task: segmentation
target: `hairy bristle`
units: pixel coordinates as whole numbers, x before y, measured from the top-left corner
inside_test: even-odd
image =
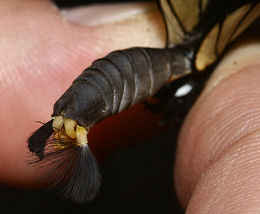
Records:
[[[38,163],[42,164],[43,167],[48,169],[49,174],[46,177],[46,181],[48,185],[48,189],[50,190],[62,198],[79,204],[91,202],[98,194],[100,189],[101,183],[101,177],[99,167],[97,162],[91,151],[87,144],[82,146],[78,146],[74,144],[65,147],[64,149],[56,150],[50,149],[50,146],[56,143],[53,140],[48,146],[47,150],[51,150],[49,152],[47,151],[44,159]]]
[[[90,149],[87,144],[81,145],[82,146],[77,145],[73,139],[67,138],[60,138],[54,135],[52,124],[53,120],[51,120],[43,125],[29,137],[27,141],[29,150],[38,157],[27,163],[34,164],[37,168],[42,170],[44,168],[43,172],[47,172],[43,179],[47,184],[49,189],[62,198],[79,204],[90,202],[98,195],[101,184],[101,177],[98,164]]]
[[[37,155],[38,158],[42,159],[44,156],[44,149],[46,145],[48,140],[53,133],[52,122],[54,120],[51,120],[41,126],[40,128],[33,133],[31,135],[28,139],[27,141],[29,150],[36,155]]]

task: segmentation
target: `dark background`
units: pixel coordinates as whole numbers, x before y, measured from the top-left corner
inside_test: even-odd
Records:
[[[42,191],[37,191],[18,189],[0,185],[0,205],[1,213],[31,213],[38,214],[42,213],[46,214],[53,213],[71,213],[75,214],[80,213],[97,214],[101,213],[112,214],[156,214],[161,213],[165,214],[174,213],[182,213],[174,193],[173,184],[173,168],[175,144],[178,131],[173,132],[166,132],[152,139],[148,139],[144,142],[135,142],[139,146],[134,146],[118,151],[101,164],[101,170],[103,182],[100,195],[96,201],[88,205],[78,206],[58,199],[49,193]],[[110,2],[121,2],[117,1],[98,0],[94,1],[74,0],[53,0],[60,7],[66,7],[77,6],[83,4]]]
[[[88,205],[76,205],[58,199],[50,193],[42,191],[37,191],[17,189],[8,187],[0,186],[0,209],[9,213],[46,214],[61,214],[71,213],[76,214],[80,213],[97,214],[103,213],[108,214],[178,214],[182,213],[177,201],[173,188],[173,158],[175,144],[176,132],[165,132],[165,133],[153,139],[148,139],[137,146],[134,146],[118,151],[101,164],[102,181],[102,187],[99,197],[92,203]]]

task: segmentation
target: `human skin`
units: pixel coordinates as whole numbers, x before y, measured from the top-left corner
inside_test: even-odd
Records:
[[[32,187],[38,184],[37,171],[32,167],[25,164],[28,154],[26,139],[39,125],[33,121],[48,121],[52,112],[53,104],[83,69],[89,65],[95,59],[103,56],[112,50],[125,48],[133,46],[142,46],[163,47],[165,35],[162,19],[153,5],[149,4],[134,6],[128,5],[115,11],[120,15],[110,18],[112,7],[104,8],[91,8],[92,14],[87,9],[80,12],[84,15],[84,20],[90,21],[82,24],[78,11],[71,11],[64,13],[67,18],[74,21],[70,22],[61,16],[59,11],[47,0],[31,1],[33,0],[8,1],[0,0],[0,89],[1,93],[0,110],[1,131],[0,136],[0,182],[6,184],[27,187]],[[176,161],[174,169],[174,181],[178,196],[182,205],[187,213],[255,213],[260,212],[260,133],[259,129],[260,125],[260,50],[259,33],[252,36],[244,37],[223,59],[212,76],[202,94],[193,107],[187,117],[183,126],[179,137]],[[99,126],[90,137],[90,144],[97,156],[104,157],[119,147],[121,136],[127,134],[134,139],[144,124],[140,123],[136,124],[134,120],[145,114],[150,125],[146,132],[156,129],[155,118],[148,113],[139,106],[114,119],[110,119]],[[111,127],[116,124],[126,128],[116,134]],[[108,136],[105,142],[100,141],[101,136]]]

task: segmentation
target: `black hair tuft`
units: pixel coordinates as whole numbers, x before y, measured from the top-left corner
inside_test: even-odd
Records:
[[[29,150],[33,153],[40,159],[42,159],[44,156],[44,150],[48,140],[53,133],[54,131],[52,127],[52,124],[53,120],[51,120],[41,126],[40,128],[30,135],[30,136],[27,140]]]
[[[51,120],[37,130],[28,140],[28,146],[31,152],[35,153],[37,157],[27,163],[37,165],[37,167],[45,172],[47,169],[47,174],[45,174],[43,180],[46,184],[48,188],[46,188],[61,198],[76,203],[81,204],[91,202],[98,195],[101,184],[101,176],[98,164],[88,145],[89,144],[78,145],[71,139],[58,139],[54,137],[53,132],[49,131],[49,126],[52,126]]]
[[[66,200],[81,204],[91,202],[98,195],[101,184],[101,176],[98,163],[97,162],[88,145],[87,144],[80,146],[71,144],[72,145],[65,148],[61,150],[54,151],[46,154],[45,162],[47,167],[51,169],[48,175],[47,182],[50,190],[52,191],[60,197]]]

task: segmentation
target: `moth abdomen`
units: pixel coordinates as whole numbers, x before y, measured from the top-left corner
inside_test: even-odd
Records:
[[[103,58],[94,61],[92,65],[83,71],[81,75],[73,82],[73,84],[57,102],[54,107],[54,112],[53,116],[62,115],[67,118],[70,118],[87,127],[91,127],[105,118],[116,114],[127,108],[153,95],[166,83],[173,78],[177,78],[187,74],[187,61],[184,55],[176,49],[129,48],[124,50],[115,51]]]

